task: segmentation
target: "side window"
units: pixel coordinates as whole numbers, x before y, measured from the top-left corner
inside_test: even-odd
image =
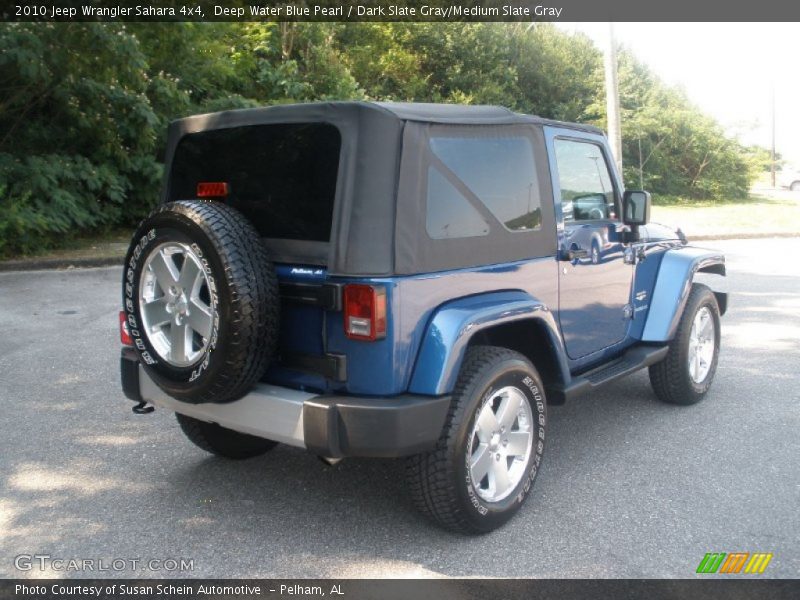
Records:
[[[614,189],[606,162],[601,147],[593,143],[564,139],[556,139],[554,143],[561,194],[562,209],[565,221],[585,221],[616,218],[615,198]]]
[[[431,150],[441,161],[472,193],[508,231],[528,231],[540,229],[542,224],[541,205],[532,145],[528,137],[490,134],[483,135],[443,137],[433,137],[430,141]],[[488,234],[488,225],[483,221],[486,230],[479,235]],[[429,177],[429,199],[431,195],[431,178]],[[434,177],[434,184],[439,185]],[[432,219],[429,213],[428,222]]]
[[[480,214],[460,192],[435,168],[429,166],[428,173],[428,179],[426,229],[429,236],[433,239],[462,238],[484,236],[488,234],[490,228]]]

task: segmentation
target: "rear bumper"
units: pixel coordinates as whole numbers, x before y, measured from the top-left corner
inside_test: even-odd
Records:
[[[411,455],[433,449],[440,436],[450,404],[450,396],[403,395],[391,397],[364,397],[319,395],[267,384],[258,384],[249,394],[234,402],[223,404],[194,404],[176,400],[162,391],[147,374],[132,348],[123,348],[121,358],[121,380],[124,394],[131,400],[142,401],[208,422],[216,423],[227,428],[303,448],[321,456],[336,458],[352,456],[369,457],[397,457]]]

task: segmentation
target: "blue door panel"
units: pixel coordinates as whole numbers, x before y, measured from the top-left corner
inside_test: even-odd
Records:
[[[546,127],[545,132],[557,218],[559,250],[562,258],[570,251],[582,251],[586,256],[560,262],[558,317],[568,356],[575,361],[592,360],[594,355],[627,343],[631,318],[631,288],[633,279],[632,252],[623,242],[622,235],[625,228],[617,217],[616,212],[603,211],[594,216],[590,204],[581,207],[581,198],[567,199],[569,190],[562,190],[555,145],[557,139],[562,139],[594,144],[603,163],[595,165],[600,169],[612,164],[604,136],[576,132],[569,129]],[[622,186],[614,169],[609,167],[608,172],[618,207]]]

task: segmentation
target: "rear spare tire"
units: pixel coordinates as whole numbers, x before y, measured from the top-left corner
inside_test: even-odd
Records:
[[[275,353],[279,320],[279,299],[276,275],[259,235],[243,215],[227,205],[209,201],[187,200],[167,203],[156,208],[138,227],[126,258],[123,280],[123,302],[134,346],[146,371],[160,388],[177,399],[193,403],[222,403],[235,400],[247,393],[264,372]]]

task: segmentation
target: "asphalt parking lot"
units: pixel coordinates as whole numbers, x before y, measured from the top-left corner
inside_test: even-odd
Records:
[[[800,272],[797,261],[800,239],[706,242],[728,254],[729,278],[710,280],[731,294],[729,313],[723,319],[723,342],[716,382],[704,403],[684,409],[657,403],[645,371],[582,400],[550,409],[549,437],[544,464],[531,498],[511,524],[490,535],[472,539],[438,530],[415,513],[405,495],[401,461],[347,460],[332,468],[300,450],[283,447],[253,461],[229,462],[206,455],[184,439],[172,415],[162,410],[146,416],[134,416],[118,385],[120,268],[0,273],[0,577],[84,576],[333,577],[440,576],[547,577],[691,577],[706,552],[772,552],[775,556],[763,576],[796,578],[800,572]],[[193,571],[121,569],[102,572],[17,571],[15,556],[44,553],[62,559],[193,560]]]

